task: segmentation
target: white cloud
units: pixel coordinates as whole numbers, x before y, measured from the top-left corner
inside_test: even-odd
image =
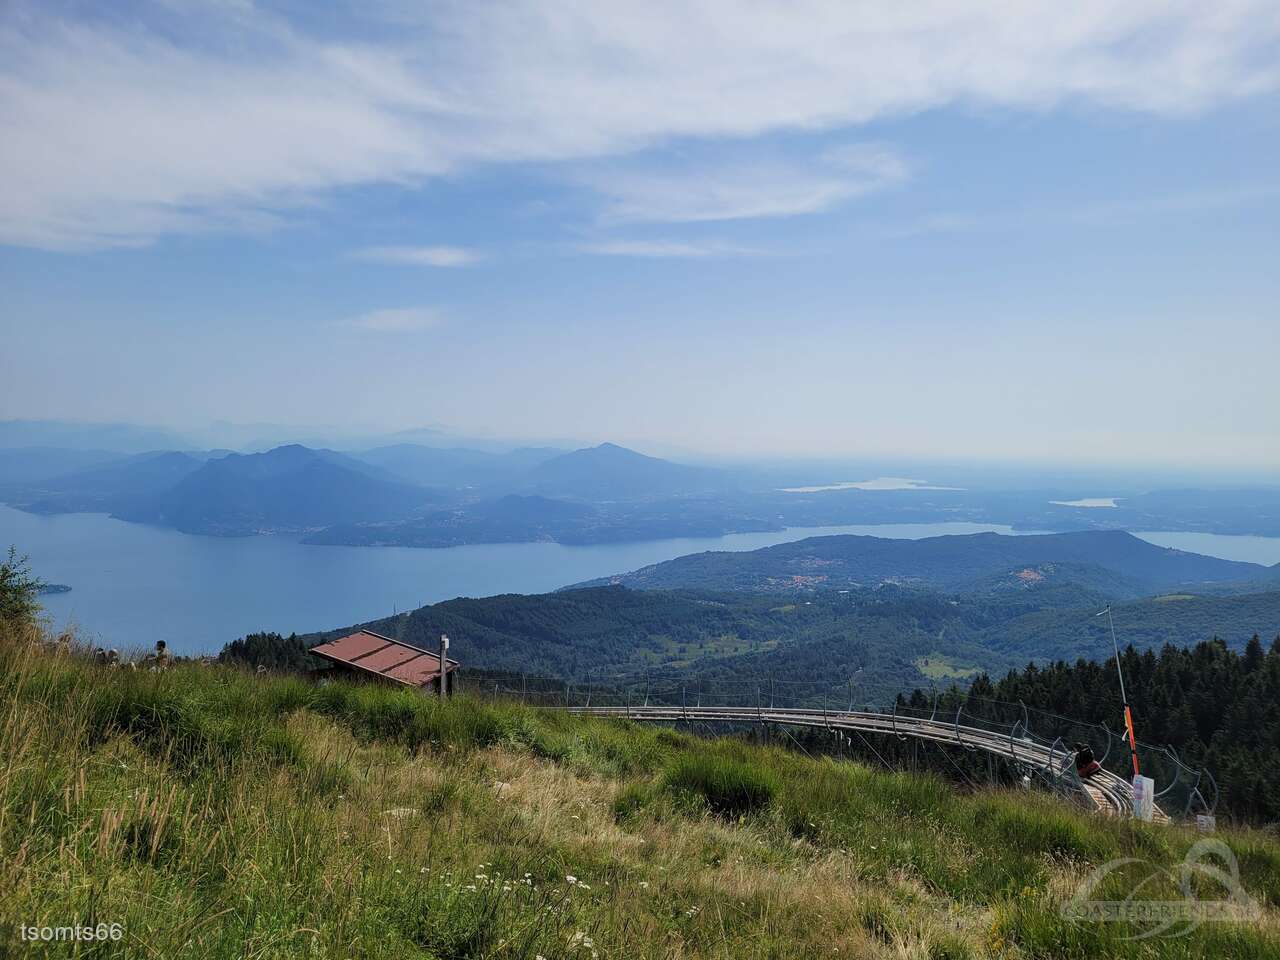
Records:
[[[761,251],[739,246],[715,242],[690,242],[667,240],[608,240],[581,244],[576,248],[582,252],[597,255],[645,258],[718,258],[760,255]]]
[[[447,246],[385,246],[362,249],[353,254],[359,259],[391,264],[442,267],[453,267],[466,266],[479,262],[482,258],[477,251],[467,248]]]
[[[386,333],[404,333],[421,331],[439,326],[444,320],[443,312],[434,307],[412,307],[410,308],[391,308],[374,310],[349,319],[344,325],[371,331]]]
[[[695,222],[809,214],[829,209],[842,202],[892,184],[907,176],[907,164],[892,148],[875,144],[852,144],[828,151],[816,160],[769,159],[710,164],[669,171],[636,171],[625,168],[592,173],[582,180],[606,198],[605,220],[640,222]]]
[[[178,17],[166,1],[114,18],[111,7],[12,0],[0,32],[0,242],[64,249],[139,244],[168,233],[270,224],[338,188],[374,183],[415,184],[428,177],[496,162],[587,160],[622,155],[682,138],[748,138],[776,132],[852,129],[869,120],[960,103],[1041,111],[1068,102],[1170,114],[1199,110],[1280,87],[1280,22],[1272,0],[1081,2],[983,0],[971,3],[819,0],[743,4],[729,0],[659,0],[639,6],[587,0],[520,0],[483,4],[453,0],[417,7],[394,1],[336,8],[329,16],[290,19],[242,4],[191,4]],[[769,172],[739,171],[739,179],[693,191],[691,220],[824,209],[848,196],[859,178],[827,173],[755,201],[747,194]],[[637,173],[632,190],[612,193],[614,214],[641,219],[635,200],[675,201],[678,189]]]

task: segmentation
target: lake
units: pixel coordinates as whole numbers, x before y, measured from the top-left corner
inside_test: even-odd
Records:
[[[166,529],[122,522],[96,513],[37,517],[0,504],[0,548],[12,543],[31,557],[33,569],[43,580],[71,585],[70,593],[47,595],[41,601],[58,626],[73,624],[108,647],[147,647],[162,638],[178,653],[215,652],[223,643],[252,631],[305,632],[344,626],[455,597],[546,592],[571,583],[630,570],[686,554],[710,550],[748,550],[812,536],[846,533],[905,538],[984,532],[1013,533],[1008,526],[965,523],[852,525],[603,545],[567,546],[551,543],[492,544],[433,549],[304,545],[286,537],[221,538],[193,536]],[[1230,541],[1255,538],[1218,537],[1223,551],[1233,547]],[[1280,538],[1270,539],[1276,562],[1280,557]],[[1199,552],[1212,553],[1214,544],[1197,542]]]

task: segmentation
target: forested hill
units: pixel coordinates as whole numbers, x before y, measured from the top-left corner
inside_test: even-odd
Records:
[[[888,581],[950,591],[973,589],[992,578],[1009,587],[1031,588],[1062,581],[1059,565],[1070,564],[1073,579],[1088,567],[1093,586],[1113,596],[1137,596],[1173,590],[1218,587],[1241,582],[1280,582],[1279,571],[1256,564],[1224,560],[1153,545],[1122,531],[1092,531],[1042,535],[1008,536],[991,533],[906,540],[847,535],[810,538],[747,552],[710,552],[691,555],[589,583],[613,583],[639,589],[694,589],[773,592],[788,590],[819,591],[874,586]]]
[[[1209,767],[1222,792],[1220,812],[1255,821],[1280,821],[1280,638],[1267,644],[1254,637],[1242,650],[1231,650],[1221,641],[1203,642],[1189,648],[1169,646],[1139,654],[1131,649],[1122,657],[1127,691],[1137,723],[1139,741],[1172,745],[1189,765]],[[1118,727],[1120,696],[1114,662],[1081,661],[1073,664],[1060,662],[1012,673],[991,685],[984,677],[973,684],[998,700],[1020,701],[1075,719]]]
[[[361,627],[433,650],[444,632],[451,637],[454,652],[466,669],[511,671],[574,680],[680,676],[707,683],[749,683],[774,675],[841,681],[858,673],[861,697],[882,702],[929,679],[965,679],[983,670],[999,674],[1033,660],[1104,658],[1111,644],[1104,620],[1095,617],[1099,604],[1086,601],[1046,613],[1020,593],[989,597],[949,596],[894,587],[840,594],[816,594],[808,601],[780,595],[637,591],[608,586],[530,596],[514,595],[447,601],[392,617],[303,637],[285,646],[258,638],[227,651],[230,658],[272,666],[307,665],[300,653],[311,645]],[[1219,637],[1239,650],[1255,632],[1270,637],[1280,632],[1280,592],[1245,596],[1124,602],[1115,605],[1115,621],[1122,640],[1143,650]]]

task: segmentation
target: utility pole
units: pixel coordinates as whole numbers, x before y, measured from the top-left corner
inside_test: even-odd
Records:
[[[1136,747],[1136,739],[1131,711],[1125,690],[1119,650],[1110,603],[1106,608],[1096,616],[1106,615],[1109,623],[1116,663],[1125,722],[1130,746],[1133,770],[1135,777],[1140,776],[1139,762]]]

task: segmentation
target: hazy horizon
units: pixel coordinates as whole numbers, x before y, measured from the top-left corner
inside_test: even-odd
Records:
[[[438,425],[390,431],[371,424],[342,427],[328,424],[235,423],[228,421],[157,423],[16,419],[0,421],[0,449],[47,446],[113,451],[125,456],[169,449],[195,451],[222,449],[239,453],[255,453],[290,444],[357,452],[400,443],[498,453],[533,447],[570,451],[612,443],[651,457],[705,466],[812,477],[837,484],[899,477],[906,473],[928,474],[907,479],[925,482],[943,477],[969,477],[983,485],[992,482],[1045,484],[1118,483],[1126,490],[1191,483],[1211,486],[1280,486],[1280,477],[1270,466],[1197,464],[1146,460],[1141,462],[983,457],[942,457],[925,454],[897,456],[823,451],[793,453],[704,451],[658,440],[633,442],[617,436],[587,437],[510,437],[497,433],[467,434]],[[58,439],[62,429],[72,430],[71,439]],[[47,439],[36,439],[51,429],[56,432]],[[16,439],[10,431],[16,427],[22,431]],[[31,442],[20,438],[29,430]]]
[[[1061,6],[753,5],[748,12],[713,0],[633,9],[588,3],[302,5],[131,0],[111,6],[15,1],[0,14],[0,284],[0,417],[189,424],[226,420],[391,431],[436,422],[461,435],[538,442],[610,440],[660,455],[1058,464],[1257,475],[1280,470],[1280,274],[1272,263],[1280,212],[1278,20],[1264,1],[1212,9],[1170,4],[1080,9],[1053,31]]]

